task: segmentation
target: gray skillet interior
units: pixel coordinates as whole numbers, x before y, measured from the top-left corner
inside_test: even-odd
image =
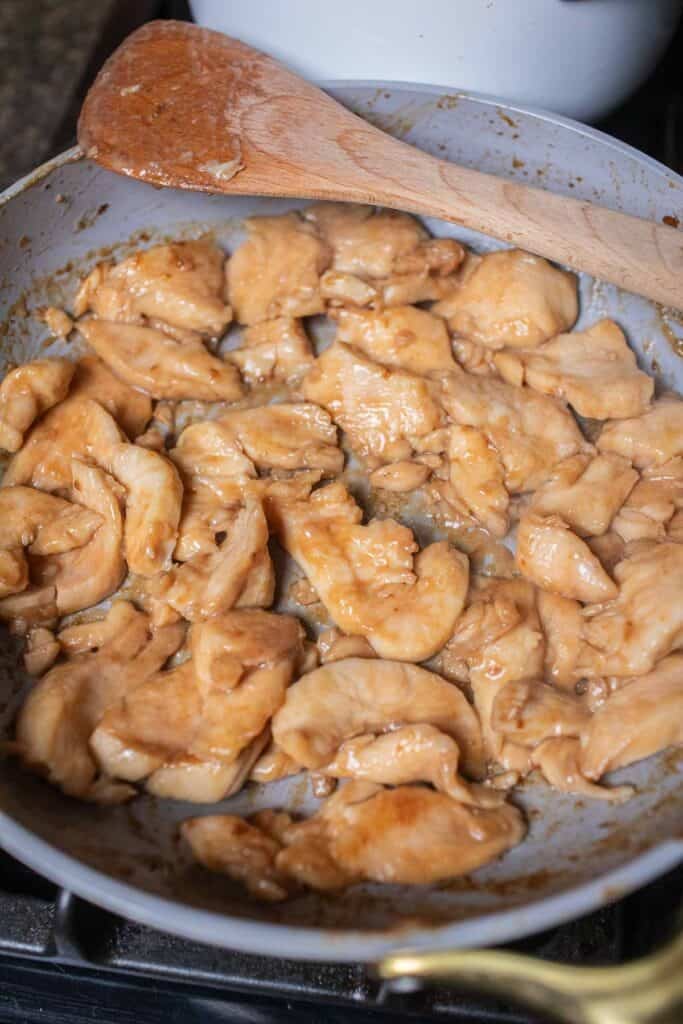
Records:
[[[438,947],[491,944],[539,930],[618,897],[683,859],[683,754],[669,752],[620,773],[617,779],[636,783],[639,795],[621,807],[573,799],[532,780],[515,796],[527,811],[531,830],[526,841],[500,861],[467,879],[428,889],[362,885],[335,897],[303,896],[280,906],[264,906],[248,901],[240,890],[191,866],[175,837],[177,821],[203,809],[142,797],[119,809],[102,809],[72,801],[17,768],[11,759],[0,760],[0,843],[19,858],[79,894],[139,921],[205,941],[266,954],[322,960],[369,960],[397,946]],[[46,327],[23,312],[48,303],[70,303],[78,277],[100,258],[168,238],[193,237],[209,232],[230,252],[241,236],[240,220],[247,214],[280,212],[302,203],[261,199],[217,197],[161,190],[123,179],[67,154],[9,191],[0,210],[0,367],[74,347],[50,343]],[[683,217],[683,180],[649,159],[593,131],[554,116],[515,109],[486,98],[442,93],[435,88],[374,83],[335,86],[332,94],[386,130],[440,156],[650,218]],[[681,323],[675,314],[604,284],[581,279],[582,324],[609,314],[625,329],[643,367],[657,376],[659,388],[683,386]],[[268,788],[252,787],[222,806],[243,814],[264,806],[286,806],[300,813],[314,806],[305,779],[297,778]],[[9,737],[18,694],[25,682],[17,665],[16,645],[3,635],[0,651],[0,740]],[[436,235],[452,235],[482,250],[499,247],[493,240],[435,221],[427,224]]]

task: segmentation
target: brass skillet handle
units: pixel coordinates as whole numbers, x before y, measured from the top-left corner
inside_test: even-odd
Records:
[[[406,977],[454,984],[518,1002],[572,1024],[681,1024],[683,1020],[683,929],[666,947],[647,957],[618,967],[574,967],[552,963],[513,953],[491,951],[399,952],[385,957],[377,966],[378,976],[388,981]]]

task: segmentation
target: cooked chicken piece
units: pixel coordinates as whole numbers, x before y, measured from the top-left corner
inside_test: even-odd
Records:
[[[53,306],[46,306],[35,311],[34,316],[44,322],[52,333],[57,337],[63,339],[67,338],[74,326],[72,319],[64,310]]]
[[[158,451],[164,451],[169,445],[175,432],[175,403],[167,400],[159,400],[154,405],[154,413],[148,419],[143,433],[133,434],[134,441],[137,445]]]
[[[0,384],[0,448],[10,452],[16,452],[22,447],[25,433],[36,419],[66,397],[74,371],[74,363],[64,359],[40,359],[25,364],[8,372]]]
[[[18,548],[0,550],[0,598],[18,594],[26,590],[29,584],[28,564],[22,550]]]
[[[332,760],[344,742],[362,734],[384,732],[400,724],[430,724],[455,740],[461,753],[465,771],[471,775],[481,775],[483,766],[481,729],[476,714],[459,689],[437,675],[419,667],[405,663],[355,657],[325,665],[301,678],[287,692],[285,702],[273,719],[271,726],[274,742],[284,752],[307,769],[321,769]]]
[[[677,511],[683,508],[683,457],[679,456],[660,466],[654,465],[643,471],[642,477],[630,493],[625,503],[616,516],[611,528],[626,542],[645,539],[664,540],[667,535],[667,526]]]
[[[443,416],[434,395],[434,385],[429,381],[401,370],[390,369],[370,360],[349,346],[335,342],[319,357],[304,381],[303,390],[306,398],[328,409],[334,420],[347,434],[353,450],[364,457],[371,457],[377,464],[399,460],[410,456],[412,439],[426,435],[442,424]]]
[[[228,412],[216,422],[233,432],[237,444],[259,469],[279,469],[294,470],[311,468],[323,470],[326,475],[336,475],[343,469],[344,457],[337,444],[337,430],[326,411],[309,402],[278,404]]]
[[[277,747],[277,745],[271,742],[252,768],[249,778],[253,782],[264,784],[297,774],[303,771],[302,767]]]
[[[109,791],[98,788],[97,767],[89,746],[91,734],[106,710],[159,669],[181,644],[185,632],[181,626],[169,626],[151,633],[148,617],[126,602],[114,602],[107,616],[110,636],[97,652],[81,654],[54,668],[33,688],[21,710],[17,725],[17,740],[24,762],[44,774],[67,794],[84,799],[126,799],[135,794],[129,787],[119,787]]]
[[[521,516],[517,532],[516,562],[522,574],[541,588],[567,598],[581,601],[585,603],[606,601],[616,597],[618,590],[616,584],[607,574],[599,561],[584,541],[577,536],[560,516],[554,515],[544,517],[534,512],[528,512]]]
[[[269,521],[284,548],[305,572],[337,626],[348,634],[365,636],[380,657],[411,661],[421,661],[431,656],[445,644],[462,609],[467,589],[468,559],[444,542],[435,543],[415,555],[418,548],[411,531],[392,520],[374,520],[365,526],[361,525],[362,512],[341,484],[335,483],[315,491],[307,501],[276,501],[271,497],[266,504]]]
[[[108,462],[114,476],[126,489],[126,509],[124,529],[125,555],[130,572],[145,576],[152,576],[170,567],[172,555],[177,539],[183,493],[181,480],[172,462],[162,454],[129,444],[119,444],[112,447]]]
[[[457,424],[475,427],[482,431],[497,451],[505,471],[505,486],[510,493],[533,490],[541,485],[558,462],[585,450],[586,444],[571,414],[559,400],[542,395],[527,387],[517,387],[500,380],[457,371],[443,376],[440,381],[442,402],[447,413]]]
[[[76,367],[70,390],[70,396],[84,397],[95,400],[110,413],[130,439],[136,439],[145,429],[152,415],[152,403],[149,397],[141,392],[130,387],[111,372],[103,361],[96,356],[85,356],[76,363]]]
[[[314,227],[293,212],[281,216],[249,218],[244,222],[250,236],[237,250],[228,262],[226,269],[228,295],[237,319],[240,323],[249,325],[282,317],[299,317],[322,313],[325,307],[320,292],[320,275],[330,266],[331,254],[329,247],[318,235]]]
[[[654,465],[661,465],[678,456],[683,454],[683,402],[677,395],[667,394],[653,402],[650,408],[638,417],[606,423],[599,436],[597,446],[601,451],[616,453],[630,460],[636,468],[641,469]]]
[[[315,358],[311,345],[301,320],[290,317],[280,317],[248,326],[242,334],[242,345],[226,354],[226,358],[235,363],[240,369],[243,379],[252,385],[272,381],[288,381],[303,376],[314,362]]]
[[[537,596],[537,608],[545,636],[545,672],[550,681],[559,688],[573,693],[577,677],[575,670],[581,650],[583,631],[583,619],[579,602],[545,590],[539,590]]]
[[[600,779],[605,772],[613,771],[640,760],[666,747],[683,744],[683,654],[666,657],[648,674],[624,681],[625,685],[612,694],[595,712],[583,734],[580,764],[583,774],[591,779]]]
[[[135,782],[164,768],[161,781],[152,779],[152,786],[163,785],[164,795],[182,799],[222,799],[239,781],[244,781],[259,752],[251,744],[261,736],[271,717],[283,701],[301,652],[302,632],[296,619],[257,611],[233,612],[205,626],[194,626],[191,641],[193,657],[176,668],[155,675],[125,695],[124,699],[108,711],[90,740],[100,765],[109,775]],[[206,643],[215,651],[217,632],[224,630],[223,664],[236,663],[235,671],[228,672],[228,686],[224,685],[222,673],[210,665],[200,678],[195,660]],[[231,774],[222,769],[234,765],[247,748],[251,748]],[[220,791],[221,780],[226,788]]]
[[[389,210],[374,211],[374,207],[343,203],[321,203],[311,206],[303,212],[306,220],[314,224],[322,237],[331,248],[333,256],[332,266],[335,271],[354,275],[363,278],[385,278],[397,271],[401,260],[413,255],[416,249],[430,237],[417,219],[406,213]],[[412,269],[409,265],[404,270]]]
[[[547,481],[534,494],[530,508],[540,516],[558,515],[580,536],[594,536],[604,534],[638,480],[638,475],[627,460],[615,454],[599,454],[593,458],[587,454],[578,454],[558,464]]]
[[[147,791],[161,799],[175,799],[196,803],[213,803],[227,799],[241,790],[269,738],[269,731],[265,729],[252,742],[248,744],[231,764],[225,765],[218,761],[205,761],[189,756],[182,755],[154,771],[145,784]]]
[[[523,380],[523,374],[519,360],[514,349],[497,352],[485,345],[480,344],[469,339],[455,335],[451,339],[451,345],[454,356],[459,365],[467,372],[475,375],[496,376],[498,373],[511,383],[522,384]],[[494,360],[502,359],[510,351],[514,352],[512,359],[514,367],[518,369],[518,379],[513,379],[512,375],[498,371]]]
[[[231,320],[231,309],[224,301],[223,252],[212,243],[200,240],[159,245],[137,253],[115,265],[109,262],[99,264],[81,285],[74,306],[76,317],[91,309],[101,320],[140,324],[146,317],[159,319],[179,328],[195,331],[214,337],[220,336]]]
[[[448,297],[434,307],[434,311],[445,318],[454,333],[497,350],[505,347],[532,348],[572,327],[578,315],[577,285],[575,275],[555,267],[543,258],[515,249],[489,253],[482,257],[469,257],[461,274],[459,287]]]
[[[353,346],[375,362],[419,375],[436,371],[452,369],[454,364],[448,334],[443,319],[426,311],[409,305],[395,307],[382,312],[342,309],[333,314],[338,326],[336,340]]]
[[[469,608],[459,621],[447,648],[466,660],[476,709],[480,720],[487,756],[502,764],[504,768],[525,773],[530,767],[527,751],[501,734],[492,725],[494,700],[506,684],[520,680],[531,680],[543,678],[544,642],[536,607],[536,589],[529,582],[519,579],[506,580],[489,577],[478,580],[473,590]]]
[[[393,786],[417,782],[425,782],[462,803],[485,807],[499,806],[504,798],[499,793],[486,786],[467,783],[459,773],[460,750],[452,737],[429,724],[399,726],[382,734],[367,733],[347,740],[339,747],[332,761],[321,770],[326,774],[338,778],[358,779]]]
[[[498,452],[488,440],[483,432],[475,427],[455,424],[448,429],[448,453],[450,482],[469,513],[495,537],[504,537],[509,529],[508,509],[509,496],[505,486],[505,470]]]
[[[23,636],[31,629],[41,625],[52,628],[56,623],[58,616],[56,601],[56,588],[51,585],[40,587],[29,586],[21,592],[0,599],[0,621],[8,622],[10,633],[19,636]]]
[[[419,462],[403,460],[382,466],[372,472],[369,478],[373,487],[399,493],[406,493],[420,487],[430,476],[431,470],[429,466]]]
[[[525,746],[535,746],[547,738],[561,736],[580,736],[590,717],[590,713],[576,696],[564,693],[543,682],[527,680],[509,681],[497,694],[492,705],[491,724],[495,730]]]
[[[535,748],[531,756],[533,765],[539,768],[547,782],[557,790],[588,798],[620,803],[630,798],[635,790],[630,786],[605,787],[597,785],[584,777],[581,770],[581,744],[579,738],[562,736],[545,740]]]
[[[30,675],[37,676],[43,675],[53,664],[59,655],[61,648],[52,631],[40,626],[38,626],[30,630],[27,636],[23,659],[26,672]]]
[[[196,860],[209,870],[225,874],[246,887],[247,891],[258,899],[270,902],[284,900],[296,889],[296,884],[274,866],[276,857],[281,848],[281,844],[261,830],[238,817],[230,815],[210,815],[186,820],[181,826],[181,834],[189,845]]]
[[[100,461],[113,446],[125,438],[112,416],[100,405],[91,399],[75,397],[62,402],[46,414],[34,427],[21,450],[12,458],[3,477],[2,486],[27,485],[46,491],[60,491],[68,495],[72,484],[72,458]]]
[[[583,635],[586,643],[581,652],[577,673],[586,676],[630,676],[650,672],[658,661],[683,644],[683,545],[667,542],[657,544],[647,544],[627,557],[615,567],[614,574],[619,586],[619,593],[615,600],[584,609]]]
[[[242,395],[242,387],[238,371],[235,366],[212,355],[200,340],[179,342],[158,329],[126,323],[117,323],[91,318],[79,322],[78,328],[86,341],[117,377],[131,386],[159,399],[196,399],[204,401],[234,401]]]
[[[77,549],[32,558],[32,578],[38,591],[49,585],[56,587],[56,605],[60,616],[76,612],[97,604],[119,587],[126,573],[126,564],[122,554],[123,538],[123,525],[115,481],[99,468],[74,459],[72,464],[73,480],[73,492],[78,501],[101,517],[102,522],[87,543]]]
[[[342,273],[332,270],[327,270],[320,278],[320,290],[322,298],[333,308],[340,306],[365,307],[378,303],[379,295],[378,289],[364,280],[352,274]]]
[[[598,558],[604,568],[610,575],[614,575],[614,568],[625,556],[626,545],[622,538],[615,532],[611,530],[603,535],[586,539],[586,543]]]
[[[168,587],[163,596],[167,603],[189,621],[200,621],[246,603],[245,595],[253,572],[258,574],[257,596],[252,595],[249,604],[271,604],[274,591],[274,575],[270,558],[267,551],[268,528],[260,501],[248,497],[246,504],[236,517],[224,542],[211,553],[197,555],[168,573]]]
[[[176,447],[169,452],[170,457],[179,470],[186,490],[201,494],[205,491],[214,496],[222,506],[238,507],[242,500],[246,482],[256,477],[256,468],[237,440],[234,430],[222,419],[196,423],[185,428],[179,436]]]
[[[320,661],[322,665],[348,658],[376,658],[377,656],[374,650],[367,640],[363,636],[344,635],[336,626],[322,631],[318,637],[317,644],[320,655]]]
[[[634,354],[628,346],[622,331],[612,320],[602,320],[586,331],[561,334],[530,352],[520,354],[524,379],[528,385],[544,393],[565,399],[581,416],[598,419],[617,419],[638,416],[648,408],[654,389],[654,380],[638,369]],[[504,363],[497,362],[499,372],[508,379]],[[516,371],[513,382],[520,383]]]

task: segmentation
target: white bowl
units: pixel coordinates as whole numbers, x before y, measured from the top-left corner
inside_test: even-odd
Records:
[[[533,105],[586,121],[598,120],[625,99],[650,73],[673,35],[680,18],[683,0],[421,0],[349,0],[335,4],[310,0],[191,0],[192,13],[197,23],[222,31],[273,55],[309,79],[317,82],[340,78],[427,82],[455,89],[490,94]]]

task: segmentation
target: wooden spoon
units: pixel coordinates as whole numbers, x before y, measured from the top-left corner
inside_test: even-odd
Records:
[[[233,194],[257,194],[362,202],[398,208],[451,221],[556,260],[670,306],[683,309],[683,231],[438,160],[378,130],[264,54],[230,37],[183,22],[151,22],[128,37],[107,61],[85,99],[78,126],[78,139],[86,155],[109,169],[159,185]]]

